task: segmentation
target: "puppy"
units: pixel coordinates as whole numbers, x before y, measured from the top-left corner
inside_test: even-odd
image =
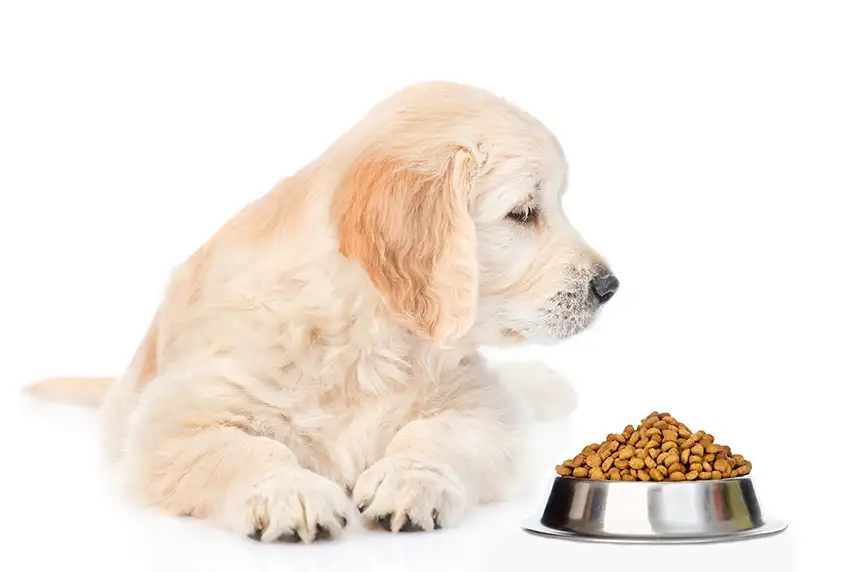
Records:
[[[584,242],[561,210],[568,168],[557,140],[539,121],[506,101],[478,88],[442,82],[410,86],[380,103],[318,158],[243,209],[172,274],[165,297],[126,372],[117,380],[49,379],[28,388],[43,397],[101,405],[105,447],[135,499],[173,515],[191,515],[260,541],[309,541],[338,536],[359,508],[364,521],[392,531],[430,530],[455,524],[473,504],[502,499],[515,469],[524,407],[516,392],[526,380],[541,403],[569,391],[545,367],[506,367],[503,377],[478,354],[479,346],[558,342],[587,328],[619,286],[604,259]]]

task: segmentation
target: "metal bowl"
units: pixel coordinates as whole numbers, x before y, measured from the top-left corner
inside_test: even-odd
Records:
[[[707,542],[739,539],[781,532],[788,525],[763,515],[753,482],[749,477],[712,480],[669,482],[616,481],[577,479],[570,477],[555,477],[542,515],[524,524],[523,528],[529,532],[594,540],[620,542]]]

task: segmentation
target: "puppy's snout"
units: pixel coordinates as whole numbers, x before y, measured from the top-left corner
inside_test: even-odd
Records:
[[[619,288],[619,280],[612,273],[605,271],[592,278],[590,282],[590,290],[600,302],[604,304],[612,298]]]

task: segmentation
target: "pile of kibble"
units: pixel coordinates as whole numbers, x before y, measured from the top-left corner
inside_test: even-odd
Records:
[[[750,474],[752,463],[739,454],[733,454],[730,447],[716,444],[713,436],[701,430],[694,432],[667,413],[652,412],[636,428],[629,424],[620,434],[610,433],[604,442],[587,446],[574,458],[556,466],[556,473],[563,477],[586,478],[602,480],[643,481],[687,481],[732,478]]]

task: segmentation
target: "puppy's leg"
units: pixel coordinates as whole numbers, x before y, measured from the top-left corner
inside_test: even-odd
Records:
[[[258,434],[248,413],[259,406],[247,396],[243,386],[233,384],[235,376],[220,369],[208,378],[194,377],[204,369],[199,368],[186,377],[176,372],[152,381],[131,421],[122,470],[137,499],[172,514],[196,516],[253,539],[265,541],[310,542],[318,538],[339,536],[351,513],[351,502],[340,488],[328,479],[301,467],[292,451],[280,441]]]
[[[501,498],[514,474],[513,462],[518,444],[517,418],[508,393],[494,380],[491,384],[476,387],[463,395],[456,395],[448,401],[440,399],[429,402],[426,417],[413,420],[399,430],[386,448],[385,456],[365,471],[354,486],[353,497],[367,522],[376,523],[390,531],[430,530],[453,525],[471,504]]]

